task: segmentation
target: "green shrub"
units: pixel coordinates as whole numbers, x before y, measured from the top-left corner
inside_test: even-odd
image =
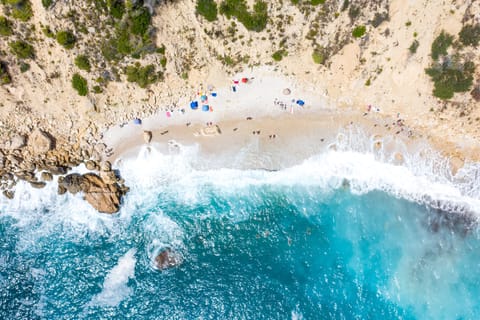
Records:
[[[30,64],[27,63],[22,61],[20,64],[20,71],[23,73],[29,70],[30,70]]]
[[[325,0],[312,0],[309,2],[313,5],[317,5],[326,3],[325,2]]]
[[[353,31],[352,32],[352,36],[356,38],[359,38],[363,36],[366,32],[366,27],[364,25],[360,25],[360,26],[355,27]]]
[[[282,49],[283,50],[279,50],[273,53],[272,56],[273,60],[277,61],[277,62],[282,60],[283,57],[287,55],[287,52],[286,51]]]
[[[167,63],[167,60],[164,56],[162,59],[161,57],[160,63],[163,68],[165,68]]]
[[[44,7],[45,8],[49,8],[53,2],[53,0],[42,0],[42,4]]]
[[[51,29],[47,26],[45,26],[42,30],[45,35],[46,36],[50,38],[55,38],[55,35]]]
[[[217,18],[217,5],[215,1],[213,0],[197,0],[196,11],[196,13],[204,17],[206,20],[211,22],[216,20]]]
[[[433,95],[444,100],[451,99],[454,95],[455,92],[465,92],[469,90],[473,82],[473,76],[475,68],[473,62],[457,63],[448,61],[441,64],[435,64],[431,67],[425,70],[425,71],[431,78],[434,83]]]
[[[29,0],[7,0],[6,3],[12,5],[12,16],[16,19],[23,21],[27,21],[33,16],[33,12],[31,6],[31,4]]]
[[[145,88],[150,85],[158,81],[161,77],[160,73],[155,72],[155,67],[151,64],[143,67],[138,63],[131,66],[126,67],[125,73],[127,76],[127,81],[137,83],[141,88]]]
[[[84,55],[80,55],[75,58],[75,64],[79,69],[84,70],[90,73],[91,67],[88,56]]]
[[[17,41],[11,42],[10,41],[9,45],[13,54],[15,54],[18,58],[22,59],[33,58],[34,56],[34,49],[31,45],[24,41],[18,40]]]
[[[76,40],[76,39],[72,32],[68,30],[63,30],[65,31],[59,31],[56,36],[56,38],[57,42],[65,48],[67,49],[71,49],[74,47]]]
[[[125,12],[125,4],[123,0],[109,0],[108,2],[108,6],[110,14],[115,18],[117,19],[121,19]]]
[[[459,38],[463,45],[468,46],[472,46],[477,47],[480,41],[480,24],[475,24],[477,25],[467,25],[463,26],[463,27],[459,34]]]
[[[439,56],[442,55],[447,55],[447,49],[449,48],[453,41],[453,36],[443,31],[442,31],[440,35],[433,41],[431,48],[431,55],[434,60],[438,60]]]
[[[3,16],[0,16],[0,35],[4,36],[8,36],[12,34],[12,24],[10,20]]]
[[[8,71],[6,63],[0,61],[0,85],[8,84],[11,83],[12,80],[10,75]]]
[[[86,96],[88,92],[88,87],[87,80],[77,73],[75,73],[72,78],[72,87],[77,91],[80,96]]]
[[[98,85],[95,85],[93,88],[94,93],[98,94],[103,92],[102,88]]]
[[[314,63],[319,64],[323,64],[325,61],[325,57],[323,53],[319,50],[314,50],[314,52],[312,54],[312,58],[314,62]]]
[[[414,40],[409,48],[409,50],[411,54],[415,54],[419,46],[419,42],[418,40]]]
[[[141,7],[132,13],[131,20],[132,25],[131,26],[131,32],[137,35],[143,35],[147,32],[150,25],[151,20],[151,16],[147,8],[143,7]]]

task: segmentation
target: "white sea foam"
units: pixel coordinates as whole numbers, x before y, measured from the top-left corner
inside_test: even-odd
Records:
[[[132,289],[128,286],[128,280],[134,278],[136,261],[135,255],[136,251],[135,249],[130,249],[126,254],[119,259],[117,264],[110,271],[105,278],[102,291],[92,299],[91,304],[95,305],[110,306],[116,306],[132,293]]]
[[[381,150],[374,147],[375,140],[380,138],[368,136],[358,129],[341,132],[335,144],[336,150],[330,149],[310,157],[294,166],[276,171],[250,170],[240,170],[231,168],[205,168],[209,161],[208,155],[202,154],[198,146],[180,146],[179,152],[172,154],[164,154],[151,147],[143,147],[136,158],[123,159],[117,164],[126,179],[137,192],[133,192],[129,195],[137,201],[149,197],[144,190],[157,190],[157,194],[162,192],[177,193],[176,200],[185,203],[194,203],[202,200],[205,186],[213,186],[221,192],[229,192],[255,185],[297,185],[321,187],[328,191],[339,188],[347,182],[354,194],[361,194],[376,190],[382,190],[400,198],[427,204],[435,208],[450,211],[480,214],[480,163],[467,163],[454,177],[451,173],[449,159],[444,158],[426,145],[419,145],[414,148],[408,148],[400,142],[383,138]],[[395,164],[395,155],[399,151],[403,158],[403,165]],[[385,149],[396,142],[394,152]]]

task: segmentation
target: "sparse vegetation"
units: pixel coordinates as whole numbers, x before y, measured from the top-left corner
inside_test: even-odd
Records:
[[[212,22],[216,20],[217,18],[217,11],[218,13],[216,1],[212,0],[197,0],[196,11],[196,13],[202,16],[208,21]]]
[[[80,55],[75,58],[75,64],[79,69],[84,70],[88,72],[90,72],[91,68],[91,65],[88,56],[84,55]]]
[[[63,30],[65,31],[59,31],[56,36],[56,38],[57,42],[65,48],[67,49],[71,49],[74,47],[76,40],[76,39],[72,32],[68,30]]]
[[[480,41],[480,24],[475,24],[477,25],[464,25],[462,29],[459,34],[459,39],[462,43],[463,45],[477,47]]]
[[[44,7],[44,8],[48,9],[51,5],[53,2],[53,0],[42,0],[42,4]]]
[[[453,41],[453,36],[443,31],[442,31],[440,35],[433,41],[431,48],[431,55],[434,60],[438,60],[441,54],[442,55],[447,55],[447,49],[449,48]]]
[[[245,0],[224,0],[220,6],[220,12],[229,18],[234,17],[244,25],[247,30],[259,32],[265,29],[268,19],[268,8],[267,3],[261,0],[256,0],[253,9],[253,14],[248,11],[247,5]]]
[[[418,40],[414,40],[411,45],[410,44],[409,50],[411,54],[415,54],[419,46],[419,42]]]
[[[0,16],[0,35],[3,36],[8,36],[12,34],[12,22],[5,17],[4,16]]]
[[[109,11],[112,16],[113,17],[117,19],[121,19],[123,16],[125,12],[125,4],[123,0],[109,0],[108,3],[108,5]]]
[[[87,80],[77,73],[75,73],[72,78],[72,87],[77,91],[80,96],[86,96],[88,92],[88,87]]]
[[[127,76],[127,81],[137,83],[141,88],[145,88],[151,84],[156,82],[162,78],[162,74],[160,72],[156,72],[154,65],[151,64],[146,66],[142,66],[138,63],[131,66],[126,67],[125,73]]]
[[[355,27],[352,32],[352,36],[356,38],[361,38],[364,34],[365,36],[366,31],[366,27],[364,25],[360,25],[360,26]]]
[[[34,49],[31,45],[24,41],[18,40],[17,41],[11,42],[9,44],[12,53],[16,55],[18,58],[23,59],[34,58]]]
[[[32,12],[31,4],[29,0],[5,0],[5,2],[11,6],[12,17],[18,20],[24,21],[28,21],[33,15],[33,10]]]
[[[21,62],[19,67],[21,72],[23,73],[28,71],[29,69],[30,71],[30,64],[27,63],[23,61]]]
[[[376,12],[372,21],[370,22],[373,27],[376,28],[381,25],[384,21],[388,21],[389,20],[389,16],[388,12],[384,12],[382,13]]]
[[[273,60],[277,61],[277,62],[282,60],[284,56],[287,56],[288,52],[282,49],[280,50],[278,50],[272,54],[272,56]]]
[[[10,75],[8,71],[6,63],[0,61],[0,85],[8,84],[12,82],[11,76]]]

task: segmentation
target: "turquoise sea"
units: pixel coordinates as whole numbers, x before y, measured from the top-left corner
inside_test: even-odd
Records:
[[[120,213],[113,216],[99,215],[77,196],[57,196],[54,184],[42,190],[34,190],[19,184],[14,201],[0,200],[0,319],[476,319],[480,318],[480,228],[477,222],[479,197],[474,178],[480,171],[474,166],[454,178],[445,176],[438,161],[425,162],[415,168],[407,159],[405,166],[396,166],[368,152],[341,150],[323,152],[298,163],[274,171],[238,169],[227,166],[211,168],[191,148],[168,156],[144,147],[138,155],[117,164],[131,188]],[[154,266],[155,255],[167,247],[181,257],[182,263],[175,268],[159,271]]]

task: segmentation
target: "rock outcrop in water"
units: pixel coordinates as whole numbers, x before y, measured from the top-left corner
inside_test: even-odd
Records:
[[[159,253],[155,259],[155,263],[156,267],[160,270],[162,270],[175,267],[179,265],[183,262],[183,260],[180,255],[171,249],[170,248],[166,248]]]
[[[120,207],[121,199],[125,192],[116,182],[108,183],[95,173],[89,173],[82,175],[74,173],[75,174],[70,174],[64,177],[59,178],[58,183],[59,193],[64,193],[67,191],[73,194],[80,192],[85,193],[85,200],[98,211],[104,213],[117,213]]]

